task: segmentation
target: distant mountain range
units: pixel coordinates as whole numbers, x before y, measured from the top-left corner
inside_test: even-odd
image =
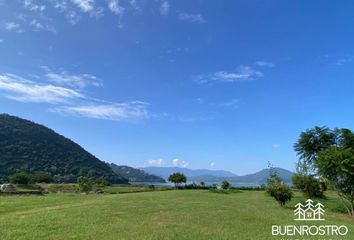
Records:
[[[202,181],[210,184],[213,183],[219,183],[226,180],[235,185],[246,186],[257,186],[266,183],[269,176],[269,169],[264,169],[255,173],[239,176],[227,171],[215,170],[196,170],[184,168],[168,167],[146,167],[148,168],[141,168],[148,173],[157,175],[167,179],[170,174],[174,172],[180,172],[186,175],[188,181],[193,181],[198,183]],[[275,169],[284,182],[289,184],[294,173],[285,169],[281,168],[275,168]]]
[[[184,174],[189,179],[201,176],[223,177],[234,177],[238,176],[233,173],[228,171],[218,170],[197,169],[192,169],[176,167],[146,167],[141,169],[148,173],[156,175],[162,177],[166,180],[169,176],[169,175],[175,172],[180,172]]]
[[[151,174],[145,172],[145,171],[127,166],[119,166],[111,162],[110,166],[115,173],[129,180],[129,182],[140,182],[159,183],[164,183],[166,182],[164,178]]]

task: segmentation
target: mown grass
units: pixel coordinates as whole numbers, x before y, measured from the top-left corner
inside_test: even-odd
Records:
[[[271,225],[295,224],[292,207],[298,202],[305,200],[300,194],[296,194],[292,202],[288,204],[286,208],[282,208],[272,199],[260,191],[244,191],[227,194],[217,194],[206,190],[176,190],[170,191],[145,192],[130,194],[82,195],[73,193],[65,194],[49,194],[44,196],[0,197],[0,239],[56,239],[117,239],[121,240],[128,239],[136,240],[183,239],[197,240],[202,239],[238,239],[243,240],[250,239],[255,240],[282,239],[271,235]],[[319,224],[345,224],[349,229],[348,236],[340,239],[354,239],[354,222],[342,214],[326,208],[326,221]],[[332,207],[338,203],[334,195],[330,195],[323,203]]]

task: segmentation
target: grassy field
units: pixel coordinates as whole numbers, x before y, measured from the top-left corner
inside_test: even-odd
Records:
[[[260,191],[244,191],[227,194],[214,193],[202,190],[178,190],[176,191],[164,191],[118,194],[91,195],[69,194],[48,194],[44,196],[16,196],[0,197],[0,239],[54,239],[116,239],[120,240],[127,239],[138,240],[149,239],[153,240],[164,239],[189,239],[193,240],[204,239],[258,239],[262,240],[282,238],[271,236],[271,225],[294,224],[292,207],[304,198],[298,193],[293,200],[286,208],[282,208],[272,199]],[[340,239],[354,239],[354,222],[343,214],[336,212],[337,200],[331,196],[322,202],[327,206],[324,224],[346,225],[349,229],[348,237]]]

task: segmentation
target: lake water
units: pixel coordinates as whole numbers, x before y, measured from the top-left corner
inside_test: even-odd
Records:
[[[258,183],[254,183],[246,182],[248,183],[234,182],[230,182],[231,186],[234,187],[259,187],[262,185]],[[164,186],[174,186],[174,184],[169,182],[164,183],[160,183],[142,182],[135,182],[130,184],[140,184],[147,185]],[[206,187],[207,186],[210,186],[214,184],[216,184],[219,186],[221,186],[222,182],[205,182]],[[187,181],[187,184],[191,184],[194,182],[190,181]],[[199,185],[199,183],[196,183],[195,181],[195,183]]]

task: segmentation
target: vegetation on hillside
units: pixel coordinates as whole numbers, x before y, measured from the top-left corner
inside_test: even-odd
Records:
[[[127,166],[119,166],[115,164],[111,163],[110,166],[115,173],[129,180],[129,182],[141,182],[160,183],[165,183],[166,181],[161,177],[151,174],[145,172],[145,171]]]
[[[62,136],[50,129],[41,125],[16,117],[4,114],[0,114],[0,178],[7,181],[10,175],[22,172],[36,174],[40,172],[49,174],[57,182],[76,182],[79,176],[87,176],[94,179],[102,177],[112,183],[127,183],[128,180],[114,173],[108,165],[97,158],[69,139]]]

